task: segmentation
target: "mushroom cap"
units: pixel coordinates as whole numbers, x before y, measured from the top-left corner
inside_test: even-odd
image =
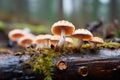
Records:
[[[16,41],[20,38],[24,36],[25,36],[25,34],[22,30],[18,29],[15,29],[13,30],[8,33],[8,37],[13,41]]]
[[[65,41],[71,44],[73,44],[73,42],[72,38],[68,37],[67,38],[66,36]]]
[[[44,42],[45,44],[45,39],[44,41],[45,37],[44,36],[46,35],[41,34],[37,36],[36,35],[35,42],[37,44],[41,44],[39,43]]]
[[[62,21],[59,21],[53,24],[51,30],[52,33],[56,35],[61,35],[61,31],[64,30],[65,32],[66,37],[67,36],[71,35],[74,31],[75,29],[74,25],[70,22],[64,20],[60,20]]]
[[[89,41],[95,43],[100,44],[104,43],[103,39],[99,37],[91,37],[93,38]]]
[[[36,35],[35,35],[31,33],[26,33],[25,37],[26,36],[29,36],[33,38],[34,40],[33,44],[36,44],[35,39],[36,39]]]
[[[52,36],[50,40],[51,44],[55,44],[59,41],[60,37],[61,36],[55,35],[53,36]]]
[[[55,35],[51,37],[51,41],[59,41],[60,37],[61,36]]]
[[[86,29],[79,29],[75,30],[75,32],[71,35],[75,38],[78,38],[78,40],[81,36],[83,40],[90,40],[93,36],[91,32]]]
[[[50,34],[46,34],[45,36],[44,34],[44,39],[51,39],[52,35]]]
[[[32,45],[34,42],[34,37],[32,36],[23,36],[25,37],[21,37],[18,41],[18,45],[23,46],[21,47],[26,47],[26,45]]]

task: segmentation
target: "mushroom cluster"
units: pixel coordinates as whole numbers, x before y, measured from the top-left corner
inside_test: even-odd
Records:
[[[52,34],[45,34],[33,35],[32,33],[28,32],[27,33],[23,30],[19,29],[15,29],[9,32],[8,36],[11,41],[16,42],[17,42],[19,46],[26,47],[30,46],[30,45],[34,44],[38,45],[36,47],[36,49],[41,48],[43,47],[48,48],[52,45],[51,44],[55,46],[57,46],[61,48],[65,46],[68,47],[66,46],[70,46],[74,45],[74,43],[72,39],[73,38],[77,38],[78,40],[76,47],[79,49],[82,47],[83,41],[88,41],[89,43],[93,43],[93,47],[96,47],[97,44],[102,44],[104,42],[102,38],[97,37],[93,37],[92,33],[89,30],[85,29],[76,29],[75,31],[75,27],[71,22],[64,20],[59,20],[61,21],[56,22],[52,25],[51,30]]]

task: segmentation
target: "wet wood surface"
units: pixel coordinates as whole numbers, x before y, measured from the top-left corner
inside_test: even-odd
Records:
[[[53,80],[120,80],[120,49],[111,50],[109,49],[101,49],[103,50],[98,50],[86,51],[78,53],[72,54],[63,54],[60,59],[54,59],[54,62],[56,63],[61,60],[65,62],[67,66],[67,69],[63,70],[59,70],[56,66],[55,64],[54,68],[54,71]],[[0,53],[0,80],[39,80],[37,79],[41,80],[43,79],[43,75],[39,75],[32,72],[31,68],[29,66],[25,67],[22,66],[25,61],[25,60],[29,59],[29,56],[27,55],[21,55],[16,56],[12,54],[6,54]]]

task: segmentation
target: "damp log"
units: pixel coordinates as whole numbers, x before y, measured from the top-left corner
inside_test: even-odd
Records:
[[[63,54],[60,59],[54,59],[54,62],[56,63],[60,61],[62,61],[66,64],[67,68],[62,70],[60,70],[55,64],[54,68],[54,71],[53,80],[102,80],[120,80],[120,49],[111,50],[109,49],[103,49],[101,50],[94,50],[86,51],[78,53],[70,54]],[[2,54],[1,52],[0,57],[0,80],[39,80],[37,79],[41,80],[43,79],[42,75],[37,74],[33,72],[32,71],[29,66],[25,68],[22,66],[25,61],[25,60],[29,59],[29,55],[15,56],[11,54]]]

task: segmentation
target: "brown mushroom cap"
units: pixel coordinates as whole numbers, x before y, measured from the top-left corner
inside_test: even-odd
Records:
[[[81,36],[83,40],[90,40],[93,36],[91,32],[86,29],[79,29],[75,30],[75,32],[71,35],[75,38],[78,38],[78,40]]]
[[[51,44],[55,44],[59,41],[60,37],[60,36],[59,36],[56,35],[52,36],[50,40]]]
[[[62,21],[59,21],[53,24],[51,30],[53,34],[57,35],[61,35],[61,31],[64,30],[65,32],[66,37],[67,36],[71,35],[74,31],[75,29],[74,25],[70,22],[64,20],[60,20]]]
[[[46,34],[45,36],[44,34],[44,39],[51,39],[52,35],[50,34]]]
[[[45,46],[48,47],[50,46],[50,40],[52,36],[53,35],[47,34],[44,36],[45,44]]]
[[[8,36],[12,41],[16,41],[20,38],[24,36],[25,36],[25,34],[22,30],[18,29],[13,29],[15,30],[10,31],[8,35]]]
[[[23,47],[26,47],[26,45],[32,45],[34,42],[34,37],[32,36],[25,36],[23,37],[18,40],[18,44]]]
[[[37,36],[35,40],[36,45],[37,44],[41,44],[39,43],[44,42],[45,44],[44,38],[45,40],[44,35],[41,34]]]
[[[95,43],[100,44],[104,43],[103,39],[99,37],[91,37],[93,38],[89,41]]]

